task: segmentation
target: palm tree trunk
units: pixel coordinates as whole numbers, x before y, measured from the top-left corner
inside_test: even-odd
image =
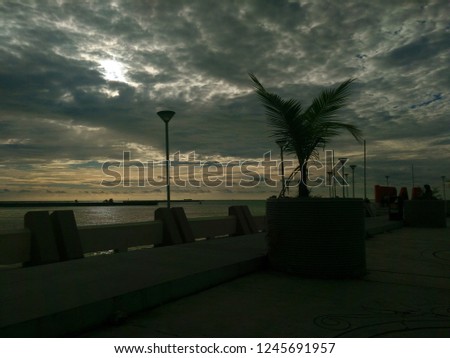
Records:
[[[308,172],[307,162],[302,161],[300,164],[301,166],[301,177],[299,183],[299,197],[309,197],[310,192],[307,186]]]

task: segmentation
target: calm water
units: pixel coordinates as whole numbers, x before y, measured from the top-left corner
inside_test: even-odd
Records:
[[[116,223],[141,222],[153,220],[154,216],[154,211],[159,207],[166,207],[162,202],[159,206],[117,206],[105,207],[101,206],[97,207],[68,207],[14,208],[0,208],[0,231],[9,231],[23,228],[23,217],[26,212],[43,210],[47,211],[62,210],[73,210],[79,226],[86,225],[109,224]],[[243,201],[238,200],[230,201],[215,201],[204,201],[200,204],[195,202],[179,203],[174,203],[173,206],[182,206],[185,210],[186,214],[188,218],[215,216],[228,216],[228,207],[232,205],[248,205],[253,215],[264,215],[265,211],[265,200]]]

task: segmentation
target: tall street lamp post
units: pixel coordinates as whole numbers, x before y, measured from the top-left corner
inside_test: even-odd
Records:
[[[167,202],[167,208],[170,208],[170,182],[169,161],[169,139],[168,126],[169,122],[174,115],[175,115],[175,111],[160,111],[156,114],[164,121],[165,125],[165,136],[166,158],[166,180]]]
[[[446,200],[446,191],[445,182],[446,176],[441,176],[443,189],[443,199]]]
[[[344,177],[345,179],[345,168],[344,164],[346,163],[347,159],[348,158],[339,158],[340,164],[341,162],[342,172],[342,179],[343,183],[342,188],[342,193],[344,199],[345,197],[345,189],[346,183]]]
[[[444,205],[444,209],[447,216],[448,211],[447,213],[447,208],[446,191],[445,184],[446,176],[441,176],[443,189],[443,195]]]
[[[355,198],[355,170],[356,166],[357,165],[353,164],[351,165],[350,166],[350,167],[352,171],[352,197]]]
[[[363,155],[364,159],[363,172],[364,192],[364,199],[367,199],[367,177],[366,173],[367,165],[366,144],[366,140],[364,138],[363,145],[363,150],[364,154]]]

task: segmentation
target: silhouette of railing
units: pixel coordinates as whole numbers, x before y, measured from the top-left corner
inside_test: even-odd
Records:
[[[161,208],[155,212],[155,221],[121,224],[96,225],[88,226],[77,226],[72,211],[56,211],[51,214],[42,211],[26,213],[25,224],[28,228],[4,233],[0,233],[0,267],[19,267],[29,265],[43,264],[84,257],[94,256],[102,253],[125,252],[129,250],[162,246],[222,237],[255,233],[265,230],[265,216],[252,216],[246,207],[229,207],[229,216],[197,218],[187,219],[182,208],[165,209]]]

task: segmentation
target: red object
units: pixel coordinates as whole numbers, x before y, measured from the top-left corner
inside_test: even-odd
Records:
[[[379,204],[387,204],[387,203],[395,201],[395,200],[397,196],[397,191],[395,187],[391,187],[385,186],[375,185],[374,190],[375,188],[375,202]]]

